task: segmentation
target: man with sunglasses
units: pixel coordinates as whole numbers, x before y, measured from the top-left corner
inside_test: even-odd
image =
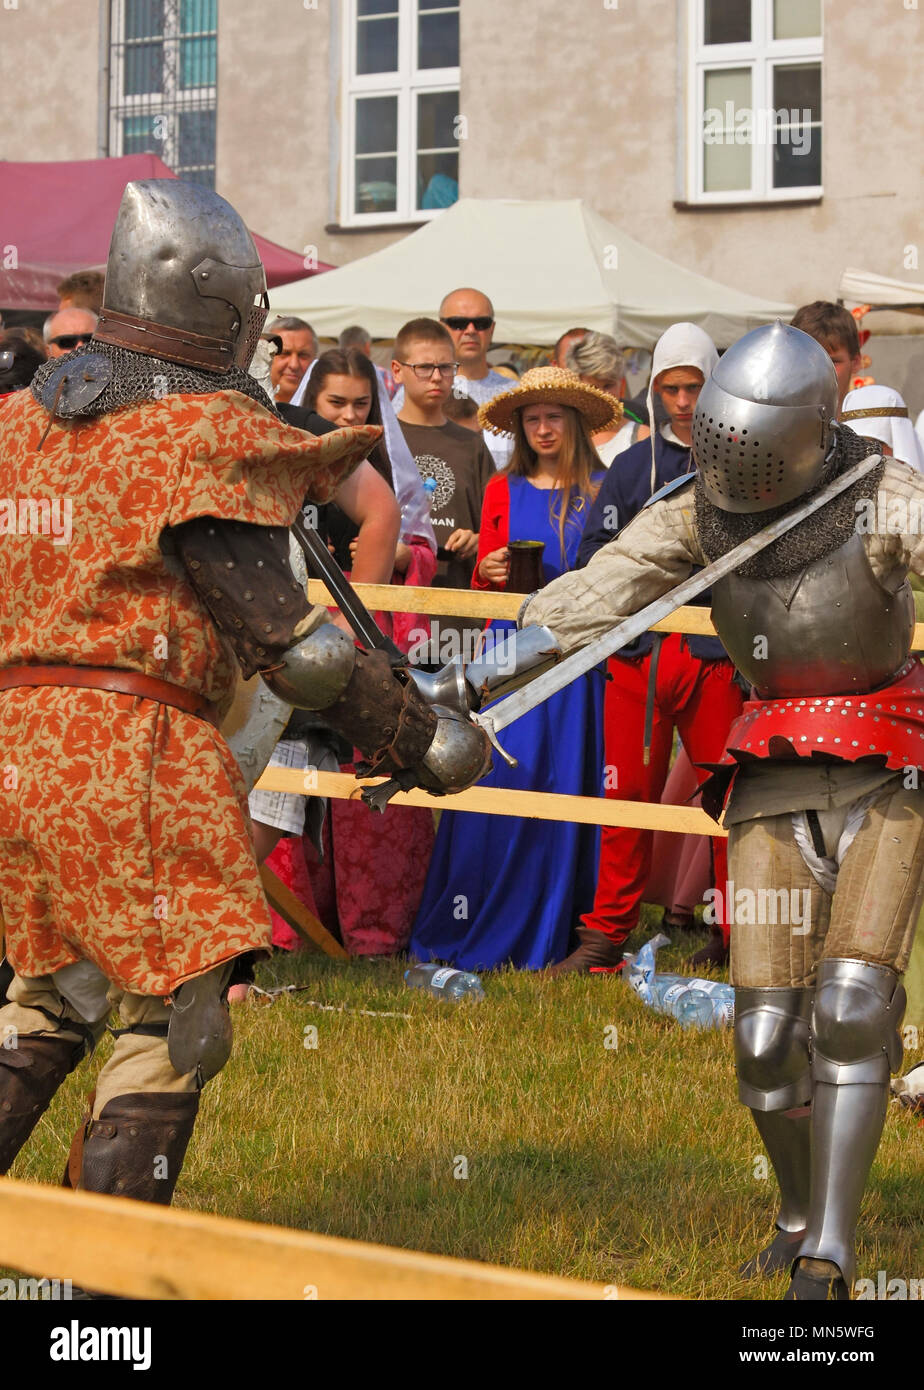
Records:
[[[49,358],[59,358],[76,349],[89,343],[98,322],[97,315],[91,310],[85,308],[69,307],[51,314],[45,322],[43,329],[43,335]]]
[[[468,396],[481,406],[501,392],[510,389],[510,379],[491,369],[487,360],[487,354],[492,342],[495,324],[493,305],[486,295],[474,288],[459,288],[445,295],[440,307],[440,319],[452,337],[458,368],[452,391],[457,396]],[[508,438],[485,432],[485,442],[498,469],[506,466],[512,454],[512,443]]]

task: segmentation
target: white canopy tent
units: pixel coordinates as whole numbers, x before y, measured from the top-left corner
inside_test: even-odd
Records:
[[[710,280],[649,250],[580,200],[534,201],[462,199],[433,221],[387,248],[340,268],[280,287],[271,292],[272,312],[305,317],[322,336],[334,337],[351,324],[362,324],[374,337],[391,338],[410,317],[435,315],[443,295],[457,286],[471,285],[487,293],[495,306],[497,343],[552,345],[566,329],[579,325],[614,335],[621,345],[650,348],[671,323],[689,320],[707,331],[719,347],[727,347],[749,329],[793,313],[792,305],[764,300]]]
[[[840,299],[849,303],[859,305],[868,304],[874,307],[905,309],[924,309],[924,285],[893,279],[848,266],[841,277],[838,293]]]

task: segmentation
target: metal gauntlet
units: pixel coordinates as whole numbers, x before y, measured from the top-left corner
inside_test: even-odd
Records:
[[[483,733],[453,710],[428,704],[412,681],[395,672],[385,652],[358,649],[348,635],[327,622],[285,653],[279,668],[263,673],[264,681],[277,696],[294,705],[323,712],[324,722],[361,750],[368,761],[363,774],[398,776],[405,787],[416,784],[436,792],[459,791],[477,781],[490,767],[489,749]]]
[[[416,670],[409,673],[428,703],[448,706],[464,714],[481,708],[483,704],[511,693],[549,669],[561,659],[562,653],[556,638],[548,628],[532,625],[521,630],[500,633],[495,644],[473,661],[466,664],[457,657],[433,675]]]

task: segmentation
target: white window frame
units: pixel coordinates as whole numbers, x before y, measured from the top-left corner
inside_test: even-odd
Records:
[[[707,45],[703,43],[705,0],[687,0],[686,67],[687,71],[685,201],[695,205],[787,202],[820,199],[824,191],[822,183],[791,188],[773,187],[773,143],[751,143],[751,188],[744,190],[722,190],[711,192],[704,190],[704,91],[706,70],[751,68],[751,108],[759,113],[773,109],[773,68],[817,61],[821,66],[822,102],[820,128],[824,130],[824,83],[823,36],[780,41],[772,38],[773,0],[752,0],[752,38],[750,43]]]
[[[460,68],[416,69],[419,15],[417,0],[393,0],[398,16],[398,67],[396,72],[356,75],[357,0],[345,0],[342,48],[342,90],[344,94],[340,159],[340,224],[346,227],[380,226],[434,220],[444,209],[419,209],[415,207],[417,143],[417,96],[460,90]],[[396,211],[360,213],[355,211],[356,184],[355,165],[356,100],[364,97],[397,97],[397,148]],[[455,10],[455,4],[445,7]]]
[[[164,82],[161,92],[127,94],[123,93],[126,42],[125,35],[125,0],[113,0],[109,35],[107,40],[110,68],[108,99],[108,154],[115,157],[123,154],[124,121],[135,116],[156,120],[158,116],[164,117],[163,138],[153,135],[160,158],[175,172],[182,174],[179,163],[179,115],[200,112],[217,112],[217,85],[181,89],[179,82],[181,39],[217,36],[217,20],[215,30],[180,33],[180,0],[165,0],[163,35],[150,35],[149,41],[162,40],[164,48]]]

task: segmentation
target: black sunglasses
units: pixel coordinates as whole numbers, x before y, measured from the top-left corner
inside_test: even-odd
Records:
[[[441,322],[454,331],[464,331],[470,323],[479,333],[488,330],[494,323],[493,317],[488,316],[468,317],[460,316],[449,316],[441,319]]]
[[[61,347],[66,351],[71,351],[79,345],[89,343],[92,338],[92,333],[83,333],[81,334],[60,335],[49,339],[49,344]]]

